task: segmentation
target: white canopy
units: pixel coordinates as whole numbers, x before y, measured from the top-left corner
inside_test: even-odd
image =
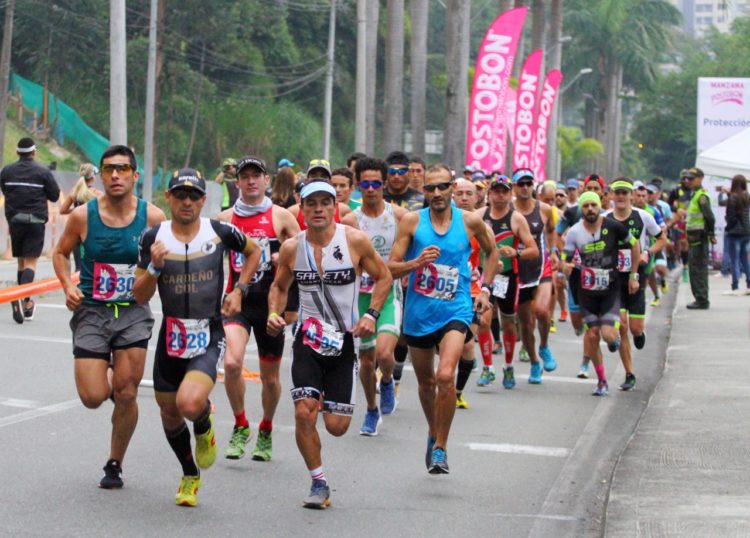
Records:
[[[750,127],[699,154],[696,161],[696,166],[702,169],[706,175],[730,178],[738,174],[750,177]]]

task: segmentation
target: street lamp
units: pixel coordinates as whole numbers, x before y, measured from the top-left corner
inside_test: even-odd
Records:
[[[560,90],[557,97],[557,110],[556,125],[561,125],[562,111],[562,98],[564,93],[581,77],[589,74],[593,72],[593,68],[581,68],[578,73],[566,84]],[[561,172],[561,156],[559,151],[552,157],[555,159],[554,176],[555,181],[559,181]]]
[[[593,68],[582,68],[576,75],[576,76],[563,86],[558,95],[558,99],[582,76],[589,74],[593,72]]]

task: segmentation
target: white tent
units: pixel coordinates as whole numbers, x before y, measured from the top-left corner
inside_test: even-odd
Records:
[[[707,176],[714,176],[730,178],[738,174],[742,174],[750,178],[750,127],[699,154],[696,161],[696,166],[702,169]]]

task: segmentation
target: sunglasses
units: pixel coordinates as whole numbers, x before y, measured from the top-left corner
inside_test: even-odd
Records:
[[[517,186],[522,188],[527,187],[533,187],[534,184],[533,181],[520,181],[516,183]]]
[[[423,189],[428,192],[433,192],[436,190],[444,191],[450,189],[453,183],[454,182],[440,182],[442,183],[429,184],[423,185]]]
[[[366,181],[360,181],[360,189],[363,190],[367,190],[371,188],[375,189],[379,189],[383,186],[383,182],[379,180],[370,181],[364,180]]]
[[[400,175],[402,176],[408,173],[408,168],[388,168],[387,172],[388,172],[389,175]]]
[[[172,196],[178,200],[183,201],[188,198],[192,201],[198,201],[205,195],[198,190],[192,189],[176,189],[171,191],[170,191]]]
[[[563,197],[563,198],[567,197],[566,194],[562,193],[556,193],[555,196],[558,197]]]
[[[127,163],[123,163],[121,164],[107,164],[103,165],[101,171],[102,175],[110,176],[115,170],[119,173],[125,173],[132,172],[134,169],[131,164]]]

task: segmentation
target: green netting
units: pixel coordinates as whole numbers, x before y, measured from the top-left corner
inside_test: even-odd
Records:
[[[109,145],[109,140],[92,128],[79,116],[77,112],[65,103],[49,92],[48,97],[48,104],[49,124],[55,126],[51,136],[62,146],[67,140],[76,145],[81,152],[90,162],[98,164],[102,154]],[[14,95],[20,94],[22,104],[28,109],[34,110],[38,116],[41,116],[43,108],[43,87],[12,72],[10,79],[10,92]],[[161,173],[160,169],[154,173],[153,186],[156,190],[161,184]],[[143,176],[141,175],[138,186],[142,185]]]

